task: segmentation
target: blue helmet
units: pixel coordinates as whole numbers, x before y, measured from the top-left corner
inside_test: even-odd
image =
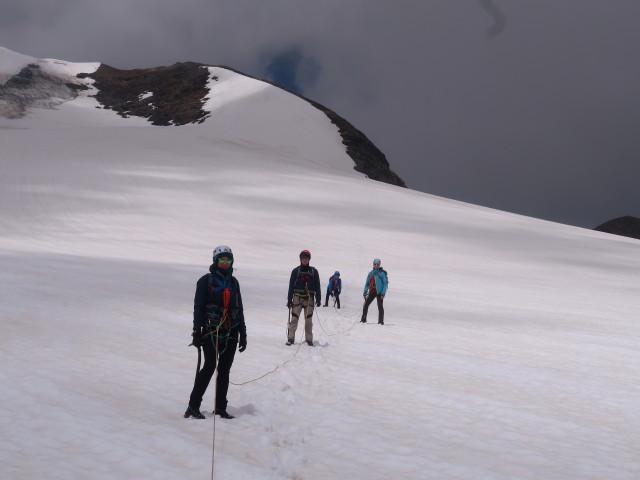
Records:
[[[340,276],[340,272],[338,271],[336,271],[335,270],[334,275]]]

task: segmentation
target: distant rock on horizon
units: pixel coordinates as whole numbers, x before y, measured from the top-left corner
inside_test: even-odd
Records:
[[[640,239],[640,217],[630,216],[623,216],[606,222],[594,228],[594,230],[617,235],[628,237],[636,239]]]

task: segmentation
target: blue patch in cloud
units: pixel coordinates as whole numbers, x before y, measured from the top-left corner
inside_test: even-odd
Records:
[[[309,87],[314,84],[318,76],[320,70],[315,61],[310,57],[306,57],[298,47],[293,47],[270,56],[264,71],[265,78],[270,81],[295,93],[302,95],[306,87]]]

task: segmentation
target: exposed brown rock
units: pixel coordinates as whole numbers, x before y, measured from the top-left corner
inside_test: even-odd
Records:
[[[204,97],[208,93],[207,84],[210,72],[202,65],[188,62],[175,64],[171,66],[145,69],[121,70],[102,64],[95,73],[85,75],[95,80],[94,86],[100,91],[95,97],[102,105],[115,111],[124,117],[137,116],[147,118],[153,125],[182,125],[190,123],[202,123],[209,113],[202,109],[205,101]],[[145,97],[149,93],[153,95]]]

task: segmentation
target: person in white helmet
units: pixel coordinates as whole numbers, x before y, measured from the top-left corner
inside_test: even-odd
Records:
[[[384,325],[384,312],[383,301],[386,293],[388,282],[386,271],[381,266],[381,260],[377,258],[373,260],[373,268],[368,274],[365,282],[363,295],[365,300],[361,322],[366,323],[368,308],[375,298],[376,299],[378,308],[378,324]]]
[[[227,419],[235,418],[227,412],[227,397],[230,370],[234,360],[236,348],[242,353],[247,347],[247,335],[239,283],[233,275],[233,266],[234,259],[232,251],[228,246],[222,245],[215,248],[213,252],[213,263],[209,269],[209,273],[198,279],[194,301],[193,344],[203,350],[205,362],[202,369],[197,372],[185,417],[204,419],[204,415],[200,411],[201,403],[217,365],[218,373],[216,381],[215,414]]]

